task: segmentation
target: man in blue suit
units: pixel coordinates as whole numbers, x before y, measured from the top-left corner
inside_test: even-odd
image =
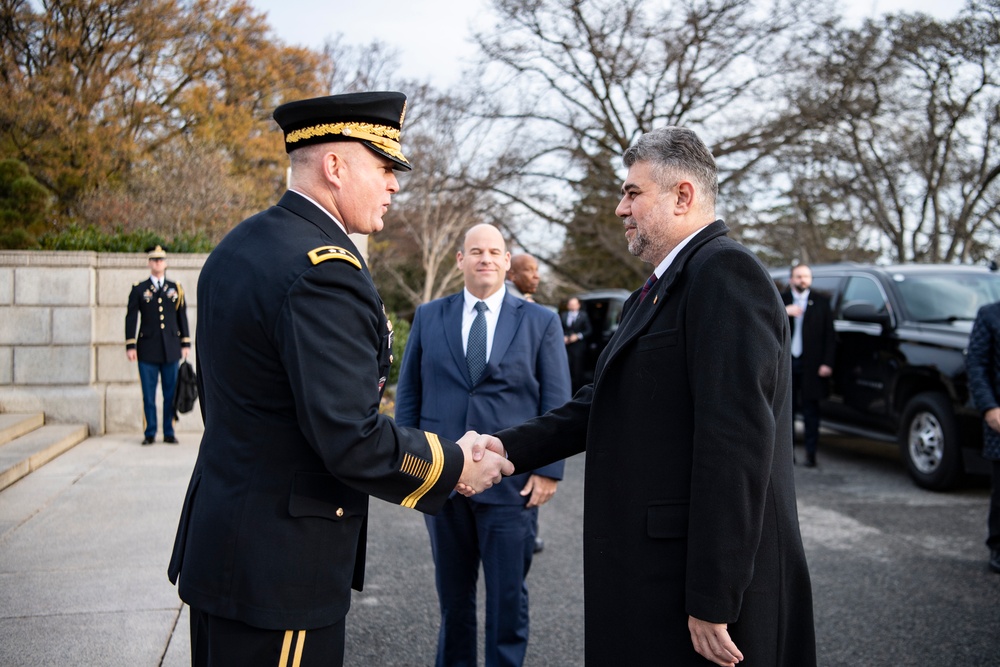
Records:
[[[570,381],[561,323],[555,313],[509,294],[503,283],[511,262],[502,235],[495,227],[484,224],[471,227],[456,258],[465,278],[465,290],[418,307],[407,343],[397,388],[396,421],[399,425],[430,429],[446,438],[472,429],[486,433],[513,426],[563,404],[570,398]],[[528,636],[528,596],[525,581],[533,556],[537,507],[552,498],[563,472],[563,461],[532,471],[522,471],[473,499],[453,493],[439,514],[427,517],[441,611],[437,666],[476,666],[476,593],[479,564],[483,564],[486,594],[485,666],[520,666],[525,658]]]

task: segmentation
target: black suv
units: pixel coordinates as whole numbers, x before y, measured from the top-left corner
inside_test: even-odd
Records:
[[[623,304],[631,293],[627,290],[621,289],[603,289],[573,295],[581,301],[581,309],[587,313],[592,329],[591,335],[587,340],[587,350],[584,362],[584,374],[585,382],[592,382],[598,358],[617,329],[620,322]]]
[[[939,491],[955,487],[964,472],[988,473],[987,463],[981,458],[982,418],[970,403],[964,359],[973,322],[979,307],[1000,300],[1000,275],[984,267],[953,265],[916,265],[876,266],[857,264],[814,265],[812,289],[830,296],[835,321],[837,351],[829,398],[820,404],[824,427],[883,440],[897,440],[908,471],[919,486]],[[789,271],[782,269],[770,272],[781,290],[786,289]]]

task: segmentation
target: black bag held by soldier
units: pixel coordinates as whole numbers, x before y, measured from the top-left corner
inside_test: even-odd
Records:
[[[195,403],[198,398],[197,377],[195,371],[189,362],[185,361],[179,365],[177,383],[175,390],[173,404],[175,419],[179,419],[180,414],[190,412],[193,408]]]

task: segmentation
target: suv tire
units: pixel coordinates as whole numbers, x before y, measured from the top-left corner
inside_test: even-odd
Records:
[[[955,487],[961,475],[961,454],[956,421],[949,399],[944,395],[933,391],[916,395],[907,403],[900,426],[899,441],[902,455],[909,473],[917,485],[923,488],[939,491],[949,490]]]

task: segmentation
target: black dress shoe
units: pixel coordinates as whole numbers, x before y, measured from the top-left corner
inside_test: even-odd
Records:
[[[535,538],[534,546],[533,549],[533,553],[538,554],[536,553],[541,553],[544,549],[544,543],[543,539],[539,538]]]
[[[150,445],[154,443],[154,439],[150,437],[145,437],[142,442],[141,444],[144,445]]]
[[[172,436],[165,436],[164,439],[164,443],[171,444],[178,444],[178,441],[176,437]]]
[[[993,549],[991,552],[991,557],[989,563],[989,568],[992,572],[996,573],[1000,573],[1000,549]]]
[[[817,464],[816,465],[816,461],[815,457],[807,457],[807,459],[804,464],[805,467],[810,468],[815,468]]]

